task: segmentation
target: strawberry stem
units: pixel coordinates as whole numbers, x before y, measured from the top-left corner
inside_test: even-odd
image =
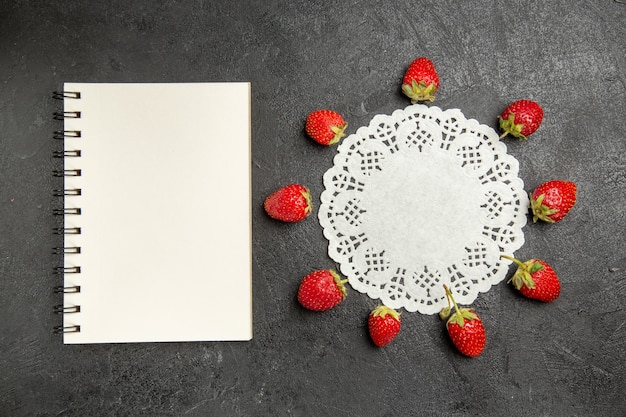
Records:
[[[535,283],[532,274],[542,269],[543,269],[543,265],[539,262],[533,259],[525,262],[522,262],[512,257],[505,255],[501,255],[501,258],[507,259],[512,261],[518,265],[518,268],[512,277],[508,282],[513,284],[518,290],[524,286],[531,288],[535,288]]]
[[[449,297],[447,295],[447,291],[446,294],[446,298],[448,305],[447,307],[442,308],[439,314],[439,315],[442,320],[447,320],[450,316],[451,310],[451,306]],[[444,283],[444,288],[446,288],[447,290],[447,285],[446,287]]]
[[[515,263],[519,266],[525,269],[526,269],[526,265],[517,259],[514,258],[506,255],[502,255],[499,257],[506,259],[507,259]]]
[[[460,318],[460,326],[463,327],[464,325],[464,320],[459,308],[450,290],[447,285],[443,284],[444,287],[448,301],[448,306],[450,306],[450,300],[451,300],[454,306],[456,314],[458,314]]]
[[[470,308],[460,308],[457,304],[449,288],[444,284],[444,288],[446,292],[446,296],[448,299],[448,303],[452,301],[455,309],[455,313],[450,316],[446,324],[454,323],[464,328],[465,323],[465,319],[470,321],[475,319],[479,316]],[[442,313],[439,314],[442,316]]]

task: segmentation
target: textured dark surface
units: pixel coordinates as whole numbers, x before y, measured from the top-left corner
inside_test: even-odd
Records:
[[[560,1],[441,1],[331,2],[298,0],[293,2],[259,1],[109,1],[60,2],[4,1],[0,3],[0,384],[0,416],[573,416],[625,416],[626,266],[626,138],[626,5],[610,0]],[[50,271],[55,262],[49,248],[59,243],[50,232],[55,223],[50,211],[59,204],[52,198],[52,131],[58,127],[50,116],[59,106],[50,96],[65,81],[248,81],[252,82],[254,337],[252,342],[66,346],[50,331],[60,320],[50,312],[59,299],[50,290],[60,282]],[[564,289],[558,301],[545,305],[523,299],[503,282],[478,298],[474,306],[481,314],[488,332],[487,348],[479,359],[464,358],[452,349],[439,317],[404,313],[401,336],[384,349],[376,349],[368,339],[365,318],[376,302],[352,290],[342,305],[323,314],[302,311],[294,297],[299,280],[310,270],[335,266],[327,256],[327,245],[315,215],[298,224],[280,224],[265,217],[261,201],[279,185],[299,181],[311,187],[316,204],[323,189],[322,175],[331,165],[336,150],[318,146],[304,136],[303,123],[309,110],[331,106],[349,119],[349,134],[376,115],[409,105],[398,89],[407,64],[420,54],[433,58],[442,82],[435,106],[461,109],[465,115],[496,128],[496,116],[511,101],[524,97],[539,101],[547,112],[542,127],[525,143],[507,139],[508,151],[520,160],[520,174],[528,190],[551,178],[571,179],[579,184],[579,202],[562,224],[528,224],[519,258],[543,257],[559,272]]]

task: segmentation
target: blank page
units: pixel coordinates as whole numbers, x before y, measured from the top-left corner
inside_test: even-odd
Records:
[[[64,307],[80,306],[80,312],[64,313],[64,326],[80,326],[80,331],[64,333],[64,344],[87,343],[248,340],[252,338],[250,167],[250,83],[181,83],[161,84],[65,83],[64,92],[80,92],[80,98],[64,98],[64,112],[80,112],[80,118],[65,118],[64,130],[80,132],[80,137],[65,137],[65,151],[80,150],[80,156],[65,157],[65,170],[80,170],[80,176],[65,176],[65,189],[80,189],[80,195],[65,196],[65,208],[80,208],[80,214],[65,214],[65,228],[80,228],[81,234],[65,234],[65,247],[80,247],[80,253],[64,254],[64,286],[80,286],[80,292],[64,294]],[[80,267],[80,273],[70,273],[72,267]]]

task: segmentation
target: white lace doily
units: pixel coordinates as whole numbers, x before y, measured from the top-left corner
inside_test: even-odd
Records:
[[[506,147],[493,129],[472,119],[467,120],[457,108],[444,111],[436,107],[416,104],[388,115],[376,115],[367,127],[362,127],[342,141],[334,158],[334,166],[325,173],[323,190],[318,216],[329,244],[329,255],[337,263],[353,288],[393,308],[404,308],[408,311],[434,314],[447,305],[443,284],[448,284],[459,304],[471,304],[480,292],[485,292],[505,278],[510,261],[500,259],[500,254],[512,254],[524,244],[523,227],[527,222],[528,198],[518,174],[518,161],[506,153]]]

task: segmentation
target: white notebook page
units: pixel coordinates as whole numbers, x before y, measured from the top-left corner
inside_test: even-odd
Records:
[[[65,273],[64,286],[80,285],[80,293],[64,294],[64,306],[80,305],[80,312],[64,314],[64,326],[80,325],[80,332],[64,333],[64,344],[93,343],[178,341],[246,340],[252,337],[250,168],[250,83],[181,83],[161,84],[65,83],[64,91],[80,92],[80,99],[65,98],[64,111],[80,111],[81,117],[65,119],[64,129],[81,131],[81,138],[65,138],[65,150],[81,150],[81,157],[65,157],[65,169],[81,169],[81,176],[65,177],[65,189],[80,188],[81,196],[65,196],[65,208],[80,207],[81,215],[65,215],[65,227],[81,227],[81,235],[65,235],[65,247],[81,247],[81,254],[65,254],[64,267],[80,266],[80,273]]]

